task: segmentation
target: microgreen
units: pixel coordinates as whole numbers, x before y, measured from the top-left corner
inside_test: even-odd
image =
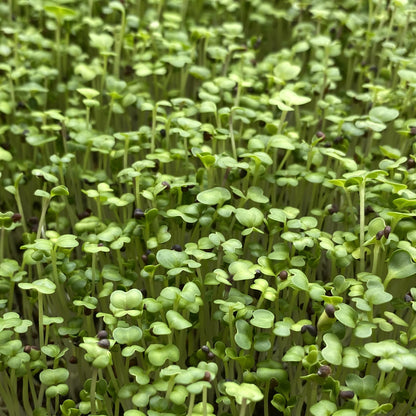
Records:
[[[416,413],[415,369],[416,257],[415,200],[416,120],[413,116],[416,86],[414,9],[410,2],[399,0],[285,2],[257,1],[83,1],[48,2],[11,0],[0,6],[0,389],[0,415],[166,415],[237,416],[261,414],[361,416],[381,414],[407,415]]]

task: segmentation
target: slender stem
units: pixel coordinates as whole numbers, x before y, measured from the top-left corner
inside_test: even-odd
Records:
[[[232,112],[230,112],[229,119],[229,127],[231,143],[233,156],[236,161],[237,159],[237,153],[236,149],[234,133],[233,126],[233,121]]]
[[[151,147],[150,152],[153,153],[155,152],[155,147],[156,129],[156,125],[157,109],[157,105],[156,103],[152,111],[152,121],[151,140]],[[187,152],[187,150],[185,147],[185,152]]]
[[[56,395],[55,400],[55,406],[54,411],[56,416],[58,414],[59,406],[59,395]]]
[[[190,398],[190,402],[189,403],[187,416],[191,416],[193,413],[193,409],[195,401],[195,394],[191,394]]]
[[[91,128],[90,121],[90,111],[91,111],[89,106],[87,106],[86,109],[86,125],[87,129],[90,129]]]
[[[269,416],[269,395],[270,385],[270,381],[267,381],[265,386],[264,393],[264,416]],[[272,350],[269,350],[269,352],[272,352]]]
[[[24,232],[26,233],[29,231],[28,230],[24,214],[23,206],[21,200],[18,186],[16,186],[15,189],[15,193],[14,195],[18,210],[21,216],[21,221]]]
[[[202,400],[203,406],[203,416],[207,416],[208,412],[207,407],[207,387],[205,386],[204,385],[202,393],[203,401]]]
[[[229,307],[228,321],[229,327],[229,333],[231,346],[236,350],[235,339],[234,341],[233,324],[234,318],[233,311],[232,307]]]
[[[9,387],[10,385],[8,377],[4,381],[2,376],[0,379],[0,396],[6,405],[11,414],[17,414],[17,409],[15,408],[15,404],[11,393]]]
[[[0,239],[0,263],[3,259],[4,255],[4,249],[5,231],[5,227],[2,226],[1,228]]]
[[[240,408],[240,411],[239,416],[245,416],[246,412],[247,403],[247,399],[245,398],[243,398],[242,401]]]
[[[57,19],[56,36],[56,43],[55,48],[56,46],[56,61],[58,73],[58,81],[62,80],[61,79],[61,30],[60,32],[62,23],[60,19]]]
[[[103,55],[103,72],[101,78],[100,91],[104,91],[105,82],[107,74],[108,60],[108,55]],[[103,96],[102,94],[101,100],[103,103]]]
[[[36,238],[38,239],[40,238],[42,234],[42,230],[45,225],[45,219],[47,210],[49,205],[50,199],[51,198],[43,198],[42,201],[42,207],[41,216],[38,224],[38,228]]]
[[[365,211],[365,181],[364,179],[360,185],[359,191],[360,201],[360,271],[363,272],[365,271],[365,249],[364,245]]]
[[[280,118],[278,128],[278,132],[276,133],[280,134],[282,133],[284,124],[288,111],[282,111],[281,117]]]
[[[16,371],[14,368],[10,370],[10,386],[12,386],[12,392],[13,396],[16,400],[17,396],[18,398],[17,387]]]
[[[29,363],[26,363],[26,368],[28,379],[29,386],[32,399],[32,401],[35,405],[37,397],[37,396],[33,378],[31,374],[31,371]]]
[[[187,81],[188,75],[188,71],[187,66],[183,66],[185,67],[181,68],[180,87],[181,96],[185,96],[186,92]]]
[[[29,400],[28,381],[29,375],[27,374],[26,373],[23,377],[23,387],[22,391],[23,401],[23,405],[26,415],[31,416],[32,416],[32,411]]]
[[[102,210],[100,200],[100,198],[98,197],[93,199],[95,200],[97,207],[97,214],[100,221],[102,221]]]
[[[364,53],[364,58],[367,54],[368,48],[369,48],[370,40],[370,35],[372,27],[373,19],[373,9],[374,9],[372,0],[369,0],[368,3],[369,8],[368,13],[367,29],[366,34],[366,45]]]
[[[124,143],[124,147],[123,164],[123,168],[126,169],[127,169],[128,165],[128,156],[129,144],[129,140],[130,139],[126,138]]]
[[[39,345],[41,349],[44,344],[44,337],[43,318],[43,294],[40,292],[38,292],[38,305],[39,325]]]
[[[118,79],[120,72],[120,62],[122,49],[125,30],[126,24],[126,20],[124,8],[121,12],[122,15],[120,32],[118,34],[115,46],[115,51],[114,70],[114,74]]]
[[[46,399],[46,409],[48,413],[48,414],[52,414],[51,407],[51,399],[52,398],[48,397]]]
[[[94,296],[95,291],[96,275],[97,260],[96,253],[92,253],[92,260],[91,275],[92,283],[91,292]]]
[[[42,407],[44,394],[46,389],[46,385],[45,384],[41,384],[39,391],[38,398],[38,407]]]
[[[109,106],[109,108],[107,118],[105,130],[105,131],[108,135],[110,133],[109,131],[111,123],[111,119],[113,111],[114,100],[112,97]]]
[[[119,385],[116,378],[115,377],[111,364],[106,367],[110,374],[110,378],[113,384],[113,386],[117,394],[118,394],[119,388],[120,390]]]
[[[372,274],[377,274],[378,265],[379,261],[379,257],[381,245],[380,242],[377,241],[375,244],[374,248],[373,261],[372,270]]]
[[[90,397],[91,411],[91,415],[95,415],[96,411],[95,400],[96,389],[97,377],[98,370],[95,366],[93,369],[91,382],[90,391]]]
[[[386,372],[385,371],[381,371],[381,373],[379,377],[379,380],[377,384],[376,395],[380,392],[384,385],[384,381],[386,374]]]
[[[83,171],[86,171],[88,167],[88,163],[90,158],[90,154],[92,146],[92,142],[91,142],[87,145],[86,149],[83,162]],[[86,109],[89,110],[89,108]],[[89,123],[86,124],[89,125]]]

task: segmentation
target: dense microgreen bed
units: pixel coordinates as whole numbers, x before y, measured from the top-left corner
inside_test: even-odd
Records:
[[[416,148],[415,90],[416,86],[416,8],[411,0],[282,1],[246,0],[88,0],[10,0],[0,3],[0,415],[219,416],[270,415],[355,416],[416,414],[416,262]]]

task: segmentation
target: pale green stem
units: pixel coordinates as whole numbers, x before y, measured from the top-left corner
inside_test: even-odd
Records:
[[[190,402],[189,403],[187,416],[192,416],[193,412],[193,409],[195,401],[195,394],[191,394],[190,398]]]
[[[90,154],[92,146],[92,142],[90,142],[87,146],[85,152],[83,163],[83,170],[86,171],[88,167],[89,157],[90,159]],[[87,124],[89,124],[88,122]]]
[[[154,153],[155,151],[155,147],[156,129],[156,125],[157,109],[157,105],[155,105],[152,112],[152,121],[151,140],[151,153]],[[185,151],[187,151],[186,148]]]
[[[23,377],[23,387],[22,391],[23,399],[23,405],[25,412],[27,416],[32,416],[33,413],[31,407],[29,400],[29,393],[28,389],[29,385],[28,384],[28,378],[29,378],[28,374],[25,374]]]
[[[13,80],[11,76],[11,73],[8,74],[9,81],[10,97],[12,109],[14,110],[16,106],[16,103],[15,94]]]
[[[57,19],[56,36],[56,57],[57,63],[56,61],[58,73],[58,79],[60,82],[62,76],[61,71],[61,49],[60,51],[61,45],[61,27],[62,23],[60,19]]]
[[[265,386],[264,393],[264,416],[269,416],[269,395],[270,385],[270,381],[267,381]],[[272,350],[268,351],[271,352],[271,351]]]
[[[45,219],[47,210],[49,205],[50,199],[48,198],[43,198],[42,201],[42,207],[41,216],[38,224],[38,228],[36,237],[37,239],[41,238],[42,230],[45,225]]]
[[[103,72],[101,78],[101,91],[104,91],[105,81],[107,73],[108,61],[108,55],[103,55]],[[103,102],[103,97],[102,95],[101,101]]]
[[[243,398],[242,401],[240,408],[240,411],[239,416],[245,416],[246,412],[247,403],[247,399],[245,398]]]
[[[38,398],[38,407],[42,407],[43,399],[46,388],[46,386],[45,384],[41,384],[39,391]]]
[[[365,225],[365,182],[364,179],[360,185],[359,191],[360,201],[360,271],[363,272],[365,271],[365,254],[364,239],[365,233],[364,235],[365,229],[364,231]]]
[[[282,113],[279,121],[278,132],[276,133],[281,134],[283,129],[284,124],[288,111],[282,111]]]
[[[381,371],[377,385],[376,394],[377,396],[382,389],[384,385],[384,381],[386,374],[386,372],[385,371]]]
[[[51,407],[51,398],[48,396],[47,395],[46,402],[46,409],[48,413],[49,414],[51,415],[52,414]]]
[[[13,307],[14,294],[15,282],[10,282],[9,296],[8,299],[8,310],[11,311],[12,311]]]
[[[207,416],[208,415],[207,404],[207,387],[205,386],[204,385],[202,393],[203,397],[203,416]]]
[[[376,242],[374,248],[373,262],[372,269],[372,274],[377,274],[378,264],[379,257],[381,245],[380,242]]]
[[[123,168],[126,169],[127,169],[128,159],[129,139],[125,139],[124,147],[123,164]]]
[[[91,292],[93,296],[95,292],[96,269],[97,265],[97,260],[96,253],[92,253],[92,264],[91,273],[92,283]]]
[[[102,221],[102,211],[100,203],[99,196],[98,198],[94,198],[95,201],[97,206],[97,212],[99,220]]]
[[[38,292],[38,302],[39,328],[39,346],[41,349],[44,344],[44,337],[43,318],[43,294],[40,292]]]
[[[233,123],[232,112],[230,112],[229,119],[229,127],[231,143],[233,156],[236,161],[237,159],[237,154],[235,142],[234,132],[233,127]]]
[[[0,263],[3,259],[4,255],[4,249],[5,231],[5,227],[2,226],[1,228],[0,241]]]
[[[95,401],[96,388],[97,378],[98,369],[94,367],[93,369],[92,376],[91,384],[90,389],[90,397],[91,411],[91,415],[95,415],[96,410]]]
[[[111,365],[109,365],[106,367],[110,375],[110,378],[113,384],[114,388],[114,390],[115,388],[117,395],[120,388],[119,385],[115,376]]]
[[[108,135],[111,123],[111,119],[113,110],[114,100],[112,97],[111,100],[109,104],[109,109],[106,124],[105,130]]]
[[[90,123],[90,107],[87,106],[86,109],[86,123],[87,129],[90,129],[91,128]]]
[[[28,231],[24,214],[23,206],[21,200],[18,187],[16,185],[15,189],[15,193],[14,195],[18,210],[21,216],[21,221],[24,232],[27,233]]]
[[[121,12],[122,16],[120,32],[118,34],[115,47],[115,51],[114,72],[115,77],[118,78],[120,73],[120,65],[121,53],[122,49],[126,23],[125,13],[124,10]]]
[[[137,176],[134,178],[135,190],[136,207],[137,209],[140,205],[140,187],[139,176]]]

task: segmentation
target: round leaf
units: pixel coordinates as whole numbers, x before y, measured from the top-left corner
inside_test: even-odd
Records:
[[[246,209],[242,208],[238,208],[235,213],[237,219],[239,223],[248,228],[257,227],[261,225],[264,219],[263,213],[257,208],[253,207],[254,208]]]
[[[311,406],[310,411],[313,416],[329,416],[333,415],[337,408],[336,404],[328,400],[321,400],[318,402]]]
[[[288,106],[294,105],[296,106],[305,104],[310,102],[311,98],[305,96],[301,96],[294,92],[294,91],[287,89],[283,89],[285,90],[280,91],[279,95],[282,100],[287,104],[290,105]]]
[[[73,248],[78,246],[79,244],[75,236],[71,234],[64,234],[66,235],[62,235],[56,240],[55,244],[59,247],[68,249]]]
[[[50,386],[64,383],[68,378],[69,376],[69,372],[67,369],[63,368],[59,368],[55,369],[48,369],[44,370],[39,374],[39,378],[41,382],[47,386]]]
[[[110,299],[111,306],[118,309],[124,310],[128,310],[137,308],[140,306],[143,299],[143,296],[140,290],[136,289],[132,289],[127,292],[121,291],[122,290],[117,290],[111,294]]]
[[[354,329],[357,323],[358,313],[350,306],[346,304],[342,303],[338,305],[338,309],[339,310],[335,311],[335,315],[336,319],[346,326]]]
[[[160,265],[167,269],[172,269],[177,268],[183,266],[185,262],[188,258],[188,256],[184,251],[179,252],[175,250],[161,249],[156,253],[156,258]]]
[[[45,279],[40,279],[35,281],[32,283],[19,283],[19,287],[22,289],[27,290],[35,290],[40,293],[45,294],[52,294],[55,292],[56,286],[51,280],[44,278]]]
[[[50,398],[55,397],[58,395],[60,395],[64,396],[68,394],[69,389],[68,385],[64,384],[61,384],[52,386],[48,387],[45,392],[46,397]]]
[[[163,365],[167,360],[174,362],[179,361],[180,353],[178,347],[175,345],[152,344],[147,348],[146,352],[149,362],[153,365],[159,367]]]
[[[326,347],[322,351],[322,355],[325,360],[331,364],[336,365],[340,365],[342,362],[342,345],[340,341],[336,335],[331,333],[326,333],[323,337],[324,343],[325,341]]]
[[[134,343],[138,341],[142,338],[142,331],[139,327],[135,326],[130,326],[127,328],[123,328],[119,327],[114,330],[113,332],[113,336],[114,340],[120,344],[132,345]]]
[[[192,324],[183,317],[177,312],[172,310],[169,310],[166,314],[167,321],[170,328],[174,328],[175,329],[180,330],[188,328],[192,326]]]
[[[238,384],[234,382],[225,382],[224,385],[227,395],[233,396],[238,404],[242,404],[243,399],[247,399],[247,403],[259,401],[263,399],[263,394],[257,386],[253,384],[246,383]]]
[[[215,187],[201,192],[197,195],[197,200],[202,203],[206,205],[223,205],[226,201],[231,199],[231,195],[229,191],[225,188],[219,187]]]
[[[370,119],[381,122],[387,122],[391,121],[395,119],[399,116],[399,111],[397,110],[382,106],[378,106],[372,108],[369,113]]]
[[[274,323],[274,315],[271,311],[263,309],[258,309],[253,312],[253,317],[250,321],[250,323],[254,326],[261,328],[272,328]]]
[[[388,273],[385,280],[385,287],[390,280],[407,278],[416,274],[416,264],[412,260],[411,256],[407,251],[401,250],[396,250],[393,254],[388,264]]]
[[[234,337],[236,343],[239,347],[243,349],[248,350],[251,348],[252,342],[252,329],[250,325],[244,320],[240,319],[235,322],[237,332]]]

